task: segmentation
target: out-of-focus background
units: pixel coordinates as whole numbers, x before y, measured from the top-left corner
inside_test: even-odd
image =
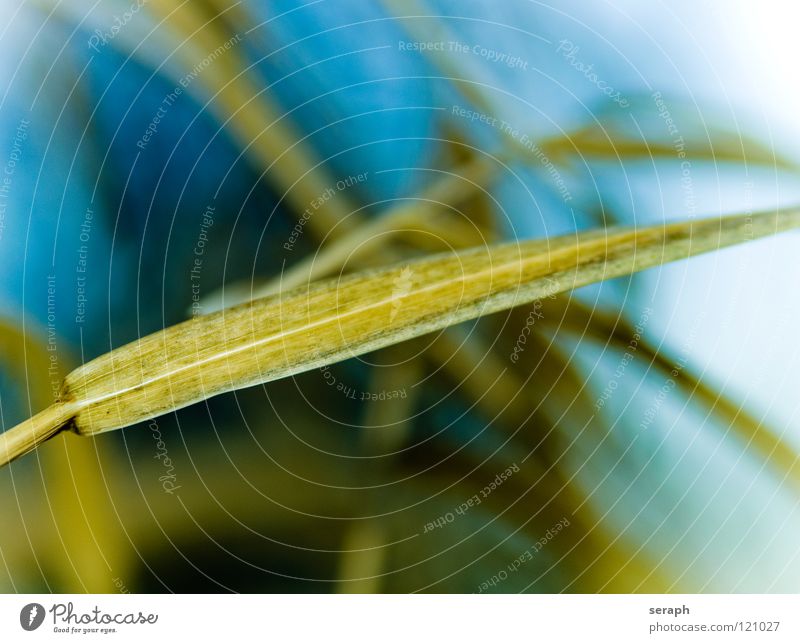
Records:
[[[0,421],[5,430],[52,402],[64,374],[85,361],[153,331],[264,291],[431,253],[504,240],[570,234],[583,229],[774,209],[800,202],[796,70],[798,9],[785,2],[495,2],[315,0],[310,2],[193,0],[8,0],[0,42]],[[797,235],[789,234],[582,289],[313,372],[215,399],[94,440],[65,434],[0,472],[0,589],[6,592],[308,592],[783,592],[800,590],[800,463]]]

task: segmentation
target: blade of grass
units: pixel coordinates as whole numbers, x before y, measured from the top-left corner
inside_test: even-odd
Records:
[[[203,298],[202,309],[212,312],[226,306],[235,305],[291,289],[332,274],[349,262],[369,254],[381,253],[386,257],[385,244],[403,233],[441,234],[443,226],[447,228],[446,237],[450,243],[459,246],[468,241],[472,244],[480,242],[479,231],[441,209],[454,206],[460,201],[469,198],[487,184],[497,168],[495,160],[487,155],[471,159],[450,171],[444,171],[441,176],[409,203],[400,203],[389,208],[385,213],[374,219],[358,219],[363,222],[343,235],[337,236],[317,252],[294,264],[279,276],[264,283],[237,283],[223,287]]]
[[[79,434],[90,435],[128,426],[222,393],[297,374],[451,326],[467,320],[534,301],[539,298],[800,226],[800,208],[779,212],[722,217],[641,228],[593,231],[585,235],[503,244],[432,257],[389,268],[358,273],[200,317],[153,334],[93,360],[68,375],[58,403],[3,435],[0,441],[0,465],[22,455],[69,424]]]
[[[421,361],[407,358],[401,346],[388,347],[382,352],[394,366],[375,368],[370,379],[371,392],[404,390],[405,397],[394,399],[388,404],[384,402],[368,406],[360,436],[363,456],[370,457],[357,468],[362,479],[363,488],[369,489],[378,477],[377,473],[387,468],[390,455],[404,448],[411,434],[414,408],[419,392],[417,385],[421,376]],[[384,520],[374,518],[366,520],[359,520],[347,526],[344,538],[337,591],[341,593],[376,593],[381,591],[390,541]],[[373,486],[365,499],[365,512],[380,513],[381,503],[385,501],[385,487],[378,488]]]

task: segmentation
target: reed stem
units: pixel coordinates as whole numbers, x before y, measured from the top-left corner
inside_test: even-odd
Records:
[[[74,406],[63,403],[57,402],[22,423],[0,435],[0,468],[35,449],[38,445],[47,440],[66,428],[75,415],[77,410]]]

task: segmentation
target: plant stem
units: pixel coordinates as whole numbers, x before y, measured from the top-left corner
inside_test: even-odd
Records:
[[[77,408],[68,404],[57,402],[12,429],[0,434],[0,467],[4,466],[19,457],[29,452],[64,429],[68,425],[75,415]]]

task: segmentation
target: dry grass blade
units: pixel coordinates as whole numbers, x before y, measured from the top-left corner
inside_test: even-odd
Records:
[[[800,208],[785,211],[717,218],[640,228],[593,231],[575,236],[503,244],[430,257],[403,265],[358,273],[197,318],[156,333],[93,360],[66,376],[59,403],[4,434],[0,444],[0,465],[20,456],[67,425],[79,434],[90,435],[128,426],[219,394],[303,372],[390,345],[487,314],[521,305],[557,293],[800,226]]]
[[[496,171],[495,157],[483,156],[469,160],[451,171],[442,172],[441,176],[412,200],[394,205],[377,218],[365,219],[354,213],[350,218],[357,218],[359,224],[345,234],[333,237],[332,241],[313,254],[293,265],[278,277],[264,282],[244,282],[224,286],[203,298],[202,307],[209,312],[294,288],[330,275],[350,261],[369,255],[380,255],[386,263],[386,242],[402,233],[411,234],[419,241],[420,233],[446,238],[451,245],[465,247],[481,242],[480,231],[445,209],[444,204],[455,205],[460,201],[472,198],[491,178]]]

